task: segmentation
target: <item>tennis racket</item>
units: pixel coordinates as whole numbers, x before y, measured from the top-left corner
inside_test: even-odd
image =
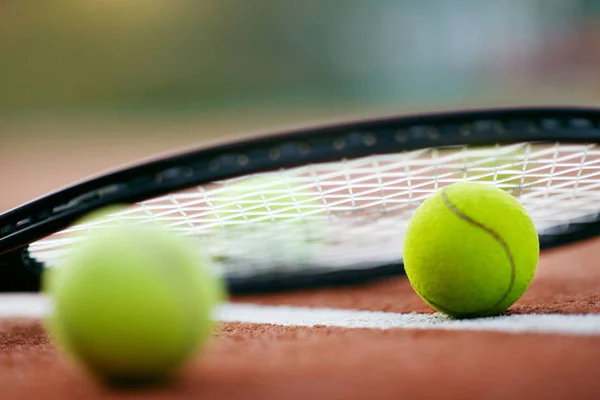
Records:
[[[43,268],[53,268],[78,240],[85,240],[85,233],[121,221],[140,223],[158,223],[182,236],[193,238],[226,279],[232,294],[261,293],[327,285],[356,284],[403,274],[402,255],[403,236],[410,217],[419,204],[438,189],[455,182],[469,180],[497,186],[514,195],[528,211],[538,230],[542,250],[600,234],[600,109],[547,107],[486,109],[394,117],[317,127],[236,141],[165,156],[102,175],[51,193],[0,215],[0,291],[39,291]],[[127,205],[96,222],[76,223],[85,214],[115,204]],[[245,184],[243,191],[233,190]]]

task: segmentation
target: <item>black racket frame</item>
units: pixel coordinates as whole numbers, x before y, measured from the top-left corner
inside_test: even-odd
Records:
[[[447,111],[423,114],[386,117],[275,133],[193,149],[128,166],[72,185],[34,200],[0,215],[0,291],[38,291],[44,266],[29,255],[28,245],[65,228],[84,215],[99,208],[116,204],[130,204],[198,185],[245,175],[313,164],[441,146],[506,144],[524,142],[598,143],[600,139],[600,109],[589,107],[519,107]],[[229,278],[229,290],[234,294],[270,292],[325,285],[343,285],[403,274],[402,260],[397,263],[364,269],[322,272],[314,271],[288,279],[283,275],[252,279]],[[540,235],[541,249],[548,249],[592,237],[600,234],[600,221],[570,224],[568,230]]]

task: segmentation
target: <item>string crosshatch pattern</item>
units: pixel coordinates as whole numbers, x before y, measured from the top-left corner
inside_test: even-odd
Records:
[[[429,148],[391,155],[370,156],[353,160],[305,166],[255,176],[232,179],[205,185],[143,201],[94,224],[80,224],[33,244],[30,248],[31,254],[52,263],[60,252],[72,245],[69,234],[124,220],[146,223],[157,222],[181,235],[194,238],[202,249],[213,258],[226,274],[240,278],[280,272],[287,268],[311,271],[315,269],[326,270],[368,268],[399,262],[402,258],[403,233],[413,212],[420,203],[441,187],[464,180],[497,186],[516,196],[529,212],[539,231],[567,228],[572,221],[594,221],[600,209],[600,150],[595,144],[517,143],[512,145],[481,147],[457,146],[449,148]],[[248,192],[236,197],[227,188],[245,182],[250,186]]]

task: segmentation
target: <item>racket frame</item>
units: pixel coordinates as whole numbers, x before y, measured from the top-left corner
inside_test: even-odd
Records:
[[[372,155],[380,155],[440,146],[476,146],[530,142],[598,143],[600,139],[600,109],[588,107],[513,107],[454,111],[387,117],[279,132],[197,148],[137,163],[79,182],[36,199],[0,215],[0,282],[0,290],[38,290],[43,266],[28,255],[27,245],[66,228],[82,216],[101,207],[118,204],[131,204],[195,186],[231,178],[312,164],[354,159]],[[569,226],[569,232],[543,235],[540,239],[542,249],[555,247],[600,234],[600,222],[580,224],[574,223]],[[397,273],[398,265],[382,266],[381,274]],[[353,271],[346,271],[349,280],[358,280],[366,278]]]

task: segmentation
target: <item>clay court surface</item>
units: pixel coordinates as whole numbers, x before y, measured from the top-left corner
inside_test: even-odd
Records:
[[[0,295],[0,398],[13,399],[254,399],[268,400],[295,399],[427,399],[439,398],[472,399],[596,399],[600,398],[600,238],[543,253],[534,282],[520,301],[501,317],[464,321],[452,321],[436,313],[418,298],[405,278],[395,278],[362,286],[236,298],[216,311],[216,317],[220,322],[210,346],[190,362],[170,381],[156,387],[117,389],[104,386],[61,355],[49,340],[41,321],[50,306],[46,298],[36,295]],[[38,164],[38,174],[26,169],[37,153],[23,151],[26,145],[16,145],[4,154],[3,168],[19,172],[12,181],[4,181],[2,211],[45,192],[106,168],[160,151],[158,145],[112,154],[112,161],[100,154],[111,149],[89,146],[87,153],[71,154],[67,164],[65,149],[46,148]],[[22,183],[35,176],[40,183],[36,186]],[[182,146],[185,140],[170,146]]]
[[[52,345],[40,321],[50,305],[45,298],[35,295],[5,295],[0,298],[0,335],[1,399],[110,399],[114,398],[201,399],[376,399],[421,398],[495,399],[597,399],[600,395],[600,362],[600,270],[597,266],[599,239],[577,245],[548,252],[542,256],[536,279],[525,296],[502,317],[467,321],[451,321],[435,313],[414,294],[406,280],[402,278],[356,287],[234,299],[216,312],[220,325],[208,350],[200,354],[171,381],[154,388],[112,389],[99,383],[65,358]]]

